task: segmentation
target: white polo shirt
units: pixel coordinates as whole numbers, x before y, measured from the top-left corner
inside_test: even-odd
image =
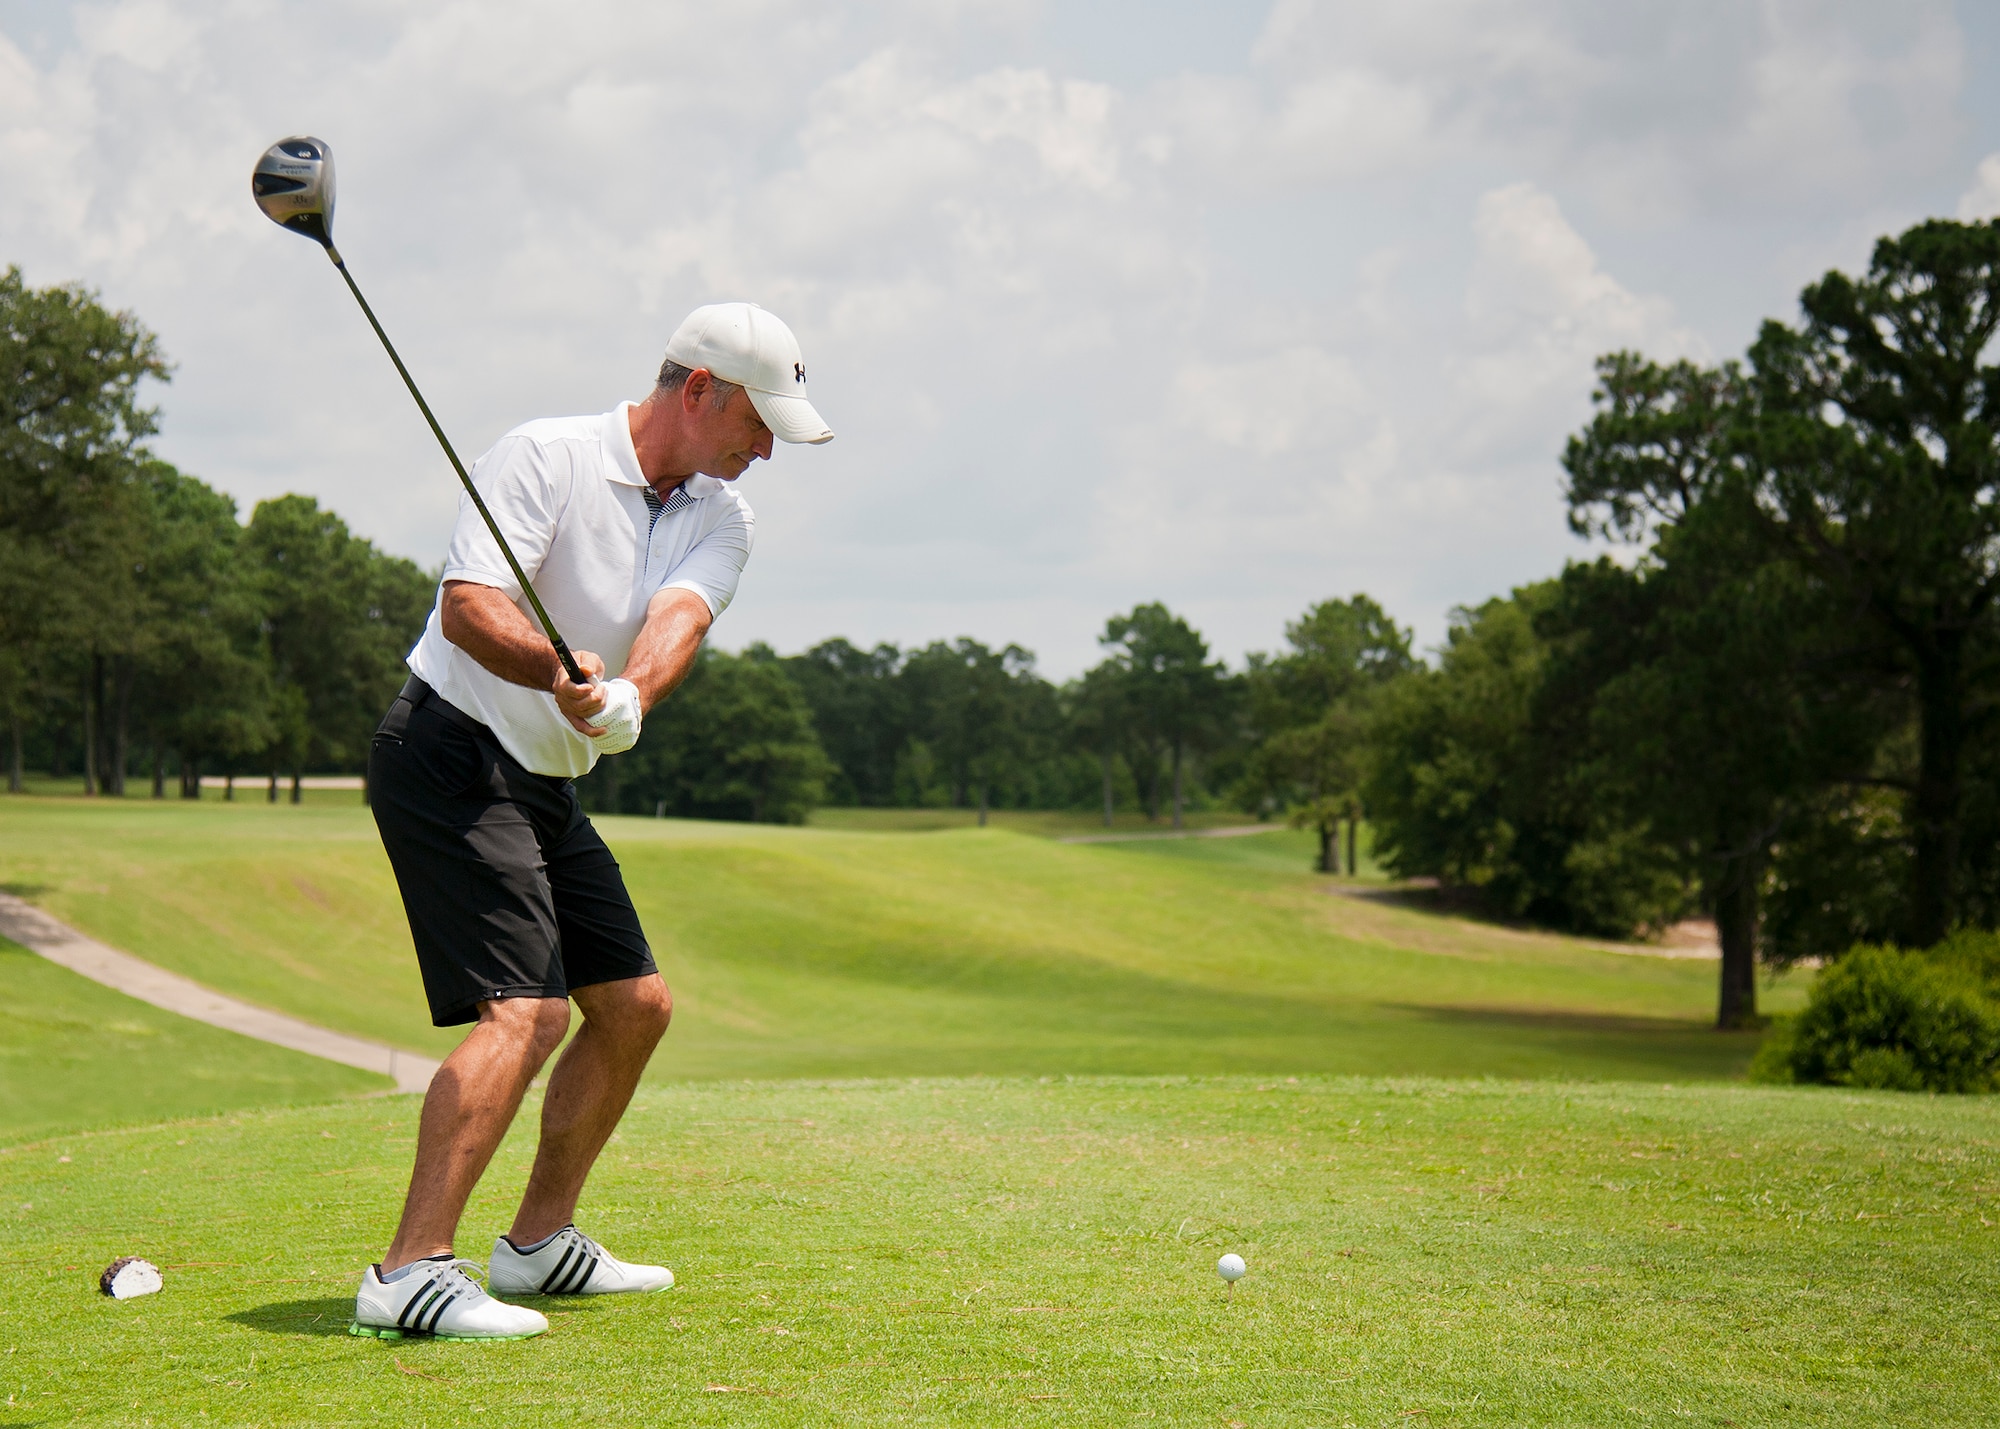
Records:
[[[729,605],[752,546],[755,520],[749,505],[728,483],[697,474],[660,504],[639,469],[625,402],[609,414],[533,421],[509,432],[473,465],[472,479],[569,648],[597,653],[612,676],[622,671],[654,595],[669,587],[700,594],[716,617]],[[509,683],[445,638],[436,608],[407,665],[445,700],[492,729],[502,746],[529,771],[570,778],[589,772],[598,758],[596,745],[565,721],[551,693]],[[463,494],[442,577],[501,589],[540,628],[493,537],[469,498]]]

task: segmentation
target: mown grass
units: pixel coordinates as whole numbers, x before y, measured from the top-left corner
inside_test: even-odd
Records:
[[[409,1169],[416,1100],[349,1101],[94,1133],[37,1131],[219,1107],[340,1096],[375,1080],[179,1021],[0,947],[0,1062],[30,1119],[0,1130],[0,1218],[12,1231],[0,1288],[0,1424],[1214,1424],[1218,1425],[1991,1424],[1999,1414],[2000,1103],[1683,1083],[1738,1072],[1753,1040],[1708,1032],[1715,966],[1435,915],[1305,871],[1305,835],[1069,846],[1003,829],[881,832],[604,820],[681,1004],[674,1031],[587,1191],[580,1222],[622,1254],[672,1263],[681,1287],[640,1301],[545,1302],[554,1331],[525,1345],[384,1344],[346,1336],[355,1279],[387,1239]],[[441,1052],[459,1035],[428,1028],[392,882],[362,808],[25,799],[0,802],[0,880],[102,938],[222,989],[342,1029]],[[476,1195],[458,1249],[483,1260],[524,1179],[534,1135],[532,1103]],[[122,1306],[95,1294],[96,1271],[131,1252],[166,1266],[167,1292]],[[1252,1276],[1226,1297],[1212,1267],[1224,1249],[1245,1254]],[[1506,1081],[1495,1074],[1644,1081]]]
[[[642,1300],[543,1303],[555,1326],[543,1340],[500,1346],[354,1340],[345,1334],[355,1279],[386,1238],[406,1173],[417,1106],[401,1099],[56,1139],[0,1154],[8,1249],[0,1293],[0,1424],[1017,1425],[1991,1425],[2000,1411],[2000,1108],[1993,1101],[1751,1088],[1302,1079],[690,1083],[645,1089],[587,1191],[580,1222],[619,1252],[673,1264],[680,1287]],[[526,1173],[526,1127],[507,1144],[474,1201],[459,1248],[483,1259]],[[120,1305],[95,1293],[95,1271],[119,1253],[145,1253],[167,1267],[165,1293]],[[1212,1268],[1224,1249],[1245,1255],[1251,1276],[1227,1297]]]
[[[987,826],[1044,837],[1102,836],[1108,833],[1162,835],[1172,832],[1170,816],[1148,821],[1142,813],[1130,810],[1116,811],[1112,824],[1107,827],[1100,811],[990,809]],[[808,815],[808,824],[815,828],[859,832],[925,832],[978,827],[978,811],[973,808],[912,808],[822,807]],[[1190,831],[1248,826],[1260,821],[1232,810],[1206,810],[1184,814],[1184,829]]]
[[[1712,1033],[1714,965],[1635,956],[1586,941],[1479,924],[1353,896],[1353,887],[1308,873],[1304,834],[1073,846],[998,829],[876,834],[637,819],[602,819],[680,1006],[655,1077],[1271,1071],[1672,1079],[1734,1077],[1747,1062],[1756,1038]],[[0,802],[0,868],[15,889],[106,941],[228,993],[342,1030],[441,1056],[461,1033],[430,1027],[396,891],[367,812],[359,807],[32,799]]]
[[[60,1130],[125,1123],[143,1123],[258,1106],[322,1101],[388,1089],[389,1079],[306,1056],[181,1018],[115,993],[0,938],[0,1145]]]

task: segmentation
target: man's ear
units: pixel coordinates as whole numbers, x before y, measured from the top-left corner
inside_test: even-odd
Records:
[[[697,368],[690,373],[680,390],[680,394],[684,412],[692,414],[712,391],[714,385],[712,375],[707,369]]]

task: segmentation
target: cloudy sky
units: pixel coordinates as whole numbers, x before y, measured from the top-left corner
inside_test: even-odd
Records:
[[[679,316],[703,300],[754,298],[798,331],[834,444],[786,449],[744,479],[759,518],[759,545],[718,642],[976,638],[1029,645],[1056,677],[1090,664],[1107,614],[1155,598],[1189,615],[1226,657],[1279,643],[1284,623],[1315,599],[1367,590],[1432,643],[1451,608],[1552,572],[1582,548],[1564,527],[1556,454],[1587,413],[1591,357],[1616,346],[1712,358],[1739,354],[1765,315],[1790,316],[1799,286],[1831,266],[1859,268],[1874,237],[1928,215],[2000,213],[2000,7],[1948,3],[1526,0],[1189,4],[1176,0],[742,0],[690,2],[155,0],[73,5],[0,0],[0,256],[37,284],[80,280],[143,316],[176,362],[158,450],[244,504],[291,490],[315,495],[387,549],[435,564],[456,506],[456,484],[339,281],[313,247],[270,228],[249,202],[248,169],[272,139],[309,131],[338,153],[340,246],[461,449],[473,455],[518,421],[639,397]]]

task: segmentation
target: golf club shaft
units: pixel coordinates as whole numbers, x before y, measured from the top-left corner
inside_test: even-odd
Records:
[[[468,473],[337,250],[329,242],[325,250],[353,294],[444,451],[470,499],[490,530],[570,679],[578,685],[590,684],[548,615],[491,512],[476,489]]]

